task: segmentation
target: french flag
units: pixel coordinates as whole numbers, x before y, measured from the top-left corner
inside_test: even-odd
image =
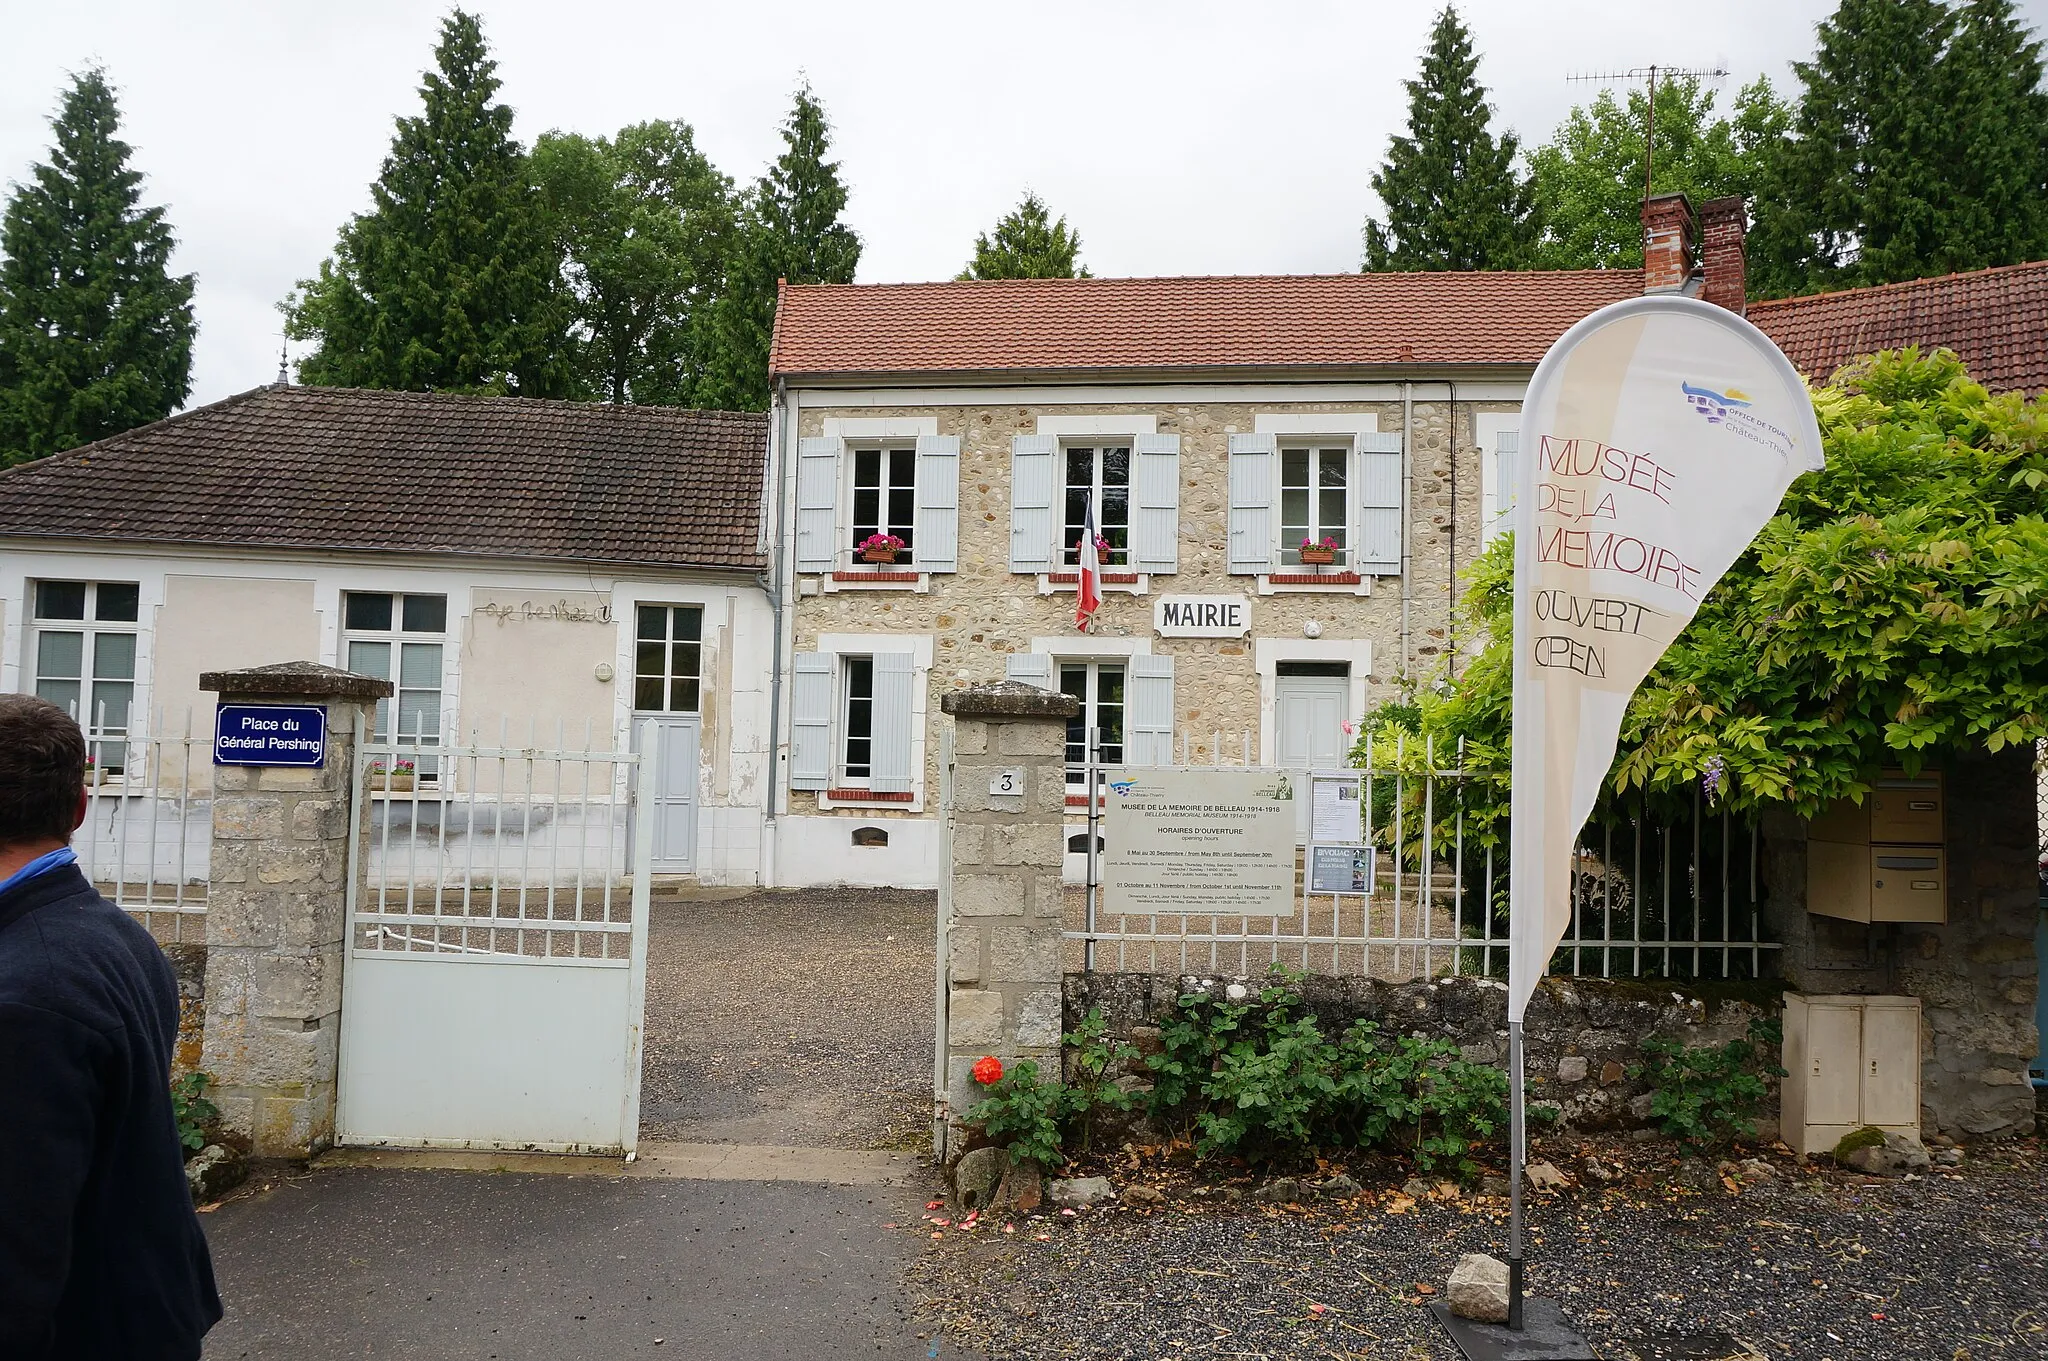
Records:
[[[1082,536],[1077,547],[1078,587],[1076,626],[1084,631],[1101,604],[1101,567],[1094,499],[1091,493],[1087,501]]]

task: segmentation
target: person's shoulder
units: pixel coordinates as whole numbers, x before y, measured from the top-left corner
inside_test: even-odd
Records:
[[[107,983],[114,978],[142,981],[152,962],[161,962],[161,953],[146,928],[86,882],[76,889],[22,914],[0,930],[0,999],[73,1014],[83,1004],[89,1023],[108,1018],[101,1016]]]

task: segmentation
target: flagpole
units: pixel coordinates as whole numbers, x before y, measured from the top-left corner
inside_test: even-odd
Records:
[[[1523,1026],[1519,1020],[1508,1023],[1508,1058],[1510,1089],[1510,1230],[1507,1328],[1516,1331],[1523,1330],[1524,1241],[1523,1196],[1525,1149],[1525,1090],[1523,1048]]]

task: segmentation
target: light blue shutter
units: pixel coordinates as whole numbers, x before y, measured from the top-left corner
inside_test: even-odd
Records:
[[[1274,558],[1273,487],[1277,440],[1272,434],[1230,435],[1229,441],[1228,571],[1232,574],[1260,575],[1269,571]]]
[[[1512,528],[1512,514],[1516,501],[1516,466],[1520,432],[1516,429],[1501,429],[1496,434],[1495,448],[1491,455],[1493,466],[1493,503],[1489,506],[1484,538],[1489,539],[1494,535]]]
[[[1049,690],[1055,688],[1053,674],[1053,659],[1049,654],[1037,653],[1011,653],[1005,659],[1005,679]]]
[[[1133,437],[1133,504],[1131,512],[1132,564],[1136,571],[1150,573],[1173,573],[1177,571],[1180,435],[1141,434]]]
[[[1402,437],[1396,433],[1368,433],[1359,435],[1358,469],[1359,499],[1357,548],[1353,565],[1360,574],[1398,575],[1401,569],[1402,521]]]
[[[842,442],[839,438],[805,438],[798,441],[796,501],[796,570],[801,573],[824,573],[834,568],[835,524]]]
[[[835,653],[796,653],[791,694],[792,725],[789,782],[792,789],[822,790],[829,787],[833,762],[832,733],[837,659]]]
[[[1172,764],[1174,708],[1173,680],[1175,659],[1169,655],[1139,655],[1131,657],[1127,683],[1126,732],[1126,764],[1133,766],[1164,766]]]
[[[922,572],[949,573],[958,571],[958,495],[959,443],[958,436],[918,436],[916,447],[916,512],[912,562]]]
[[[914,658],[912,654],[877,653],[873,657],[872,743],[870,789],[875,792],[903,793],[913,789],[912,775]]]
[[[1021,435],[1012,438],[1011,503],[1011,571],[1029,573],[1050,572],[1053,566],[1055,480],[1058,444],[1055,436]]]

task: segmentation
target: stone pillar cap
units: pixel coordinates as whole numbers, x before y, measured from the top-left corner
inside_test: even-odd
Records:
[[[395,691],[392,682],[303,660],[237,670],[203,672],[198,680],[202,690],[228,695],[274,698],[319,698],[368,701],[391,696]]]
[[[949,692],[941,698],[942,711],[957,718],[994,719],[1012,718],[1064,720],[1076,716],[1080,710],[1080,702],[1070,695],[1017,681],[1006,681]]]

